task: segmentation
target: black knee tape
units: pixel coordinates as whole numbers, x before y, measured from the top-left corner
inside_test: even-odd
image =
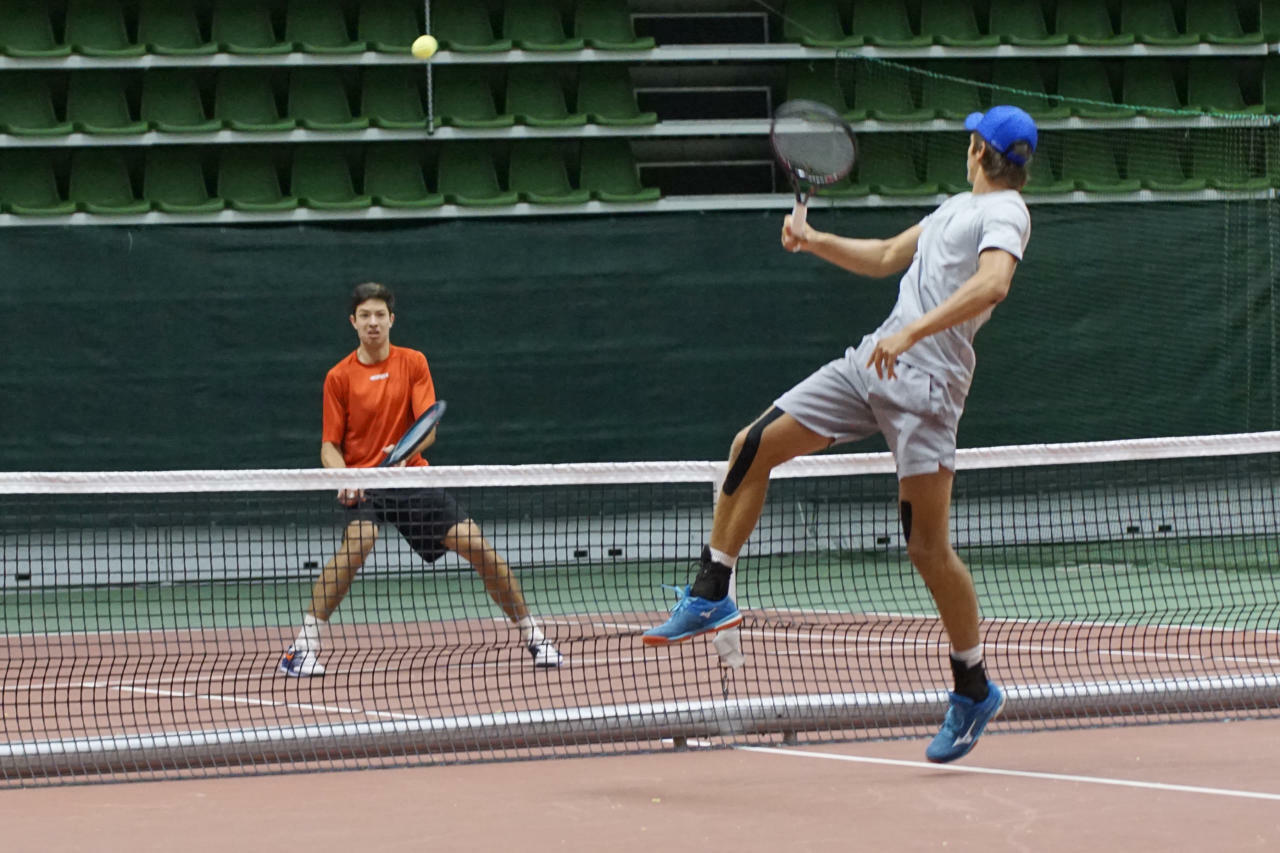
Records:
[[[772,423],[785,413],[775,407],[771,409],[759,418],[749,429],[739,452],[726,476],[722,487],[725,495],[732,495],[741,484],[755,459],[763,432]]]
[[[909,544],[912,526],[912,507],[909,501],[900,501],[901,522],[904,533],[905,541]]]

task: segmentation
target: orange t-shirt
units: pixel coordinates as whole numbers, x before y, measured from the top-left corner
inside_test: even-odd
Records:
[[[323,396],[323,440],[340,448],[347,467],[375,467],[386,457],[382,448],[395,444],[416,419],[437,400],[427,361],[423,353],[408,348],[391,346],[387,360],[371,365],[362,364],[354,351],[331,369],[325,377]],[[409,466],[420,466],[428,464],[419,453],[405,462]]]

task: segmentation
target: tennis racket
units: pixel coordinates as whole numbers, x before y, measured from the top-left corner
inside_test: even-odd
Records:
[[[444,400],[439,400],[427,409],[411,426],[393,447],[386,459],[380,463],[380,467],[388,467],[397,465],[414,454],[437,425],[445,413],[447,406]]]
[[[784,103],[776,110],[771,124],[770,137],[775,156],[788,175],[795,192],[795,197],[790,230],[798,238],[803,236],[808,201],[817,188],[833,184],[850,174],[855,162],[857,150],[853,129],[835,110],[824,104],[806,100],[792,100]]]

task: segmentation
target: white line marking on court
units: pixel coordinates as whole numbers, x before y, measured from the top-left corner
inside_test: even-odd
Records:
[[[275,707],[339,714],[362,714],[368,716],[410,720],[420,719],[418,715],[335,706],[328,706],[303,703],[293,703],[236,696],[225,696],[213,694],[200,694],[178,691],[171,691],[149,688],[116,687],[119,692],[138,693],[170,697],[191,698],[223,703]]]
[[[1143,781],[1031,771],[1024,771],[950,764],[936,764],[928,762],[880,758],[769,747],[735,746],[735,750],[797,757],[822,759],[951,772],[1004,776],[1156,790],[1275,801],[1280,801],[1280,794]]]

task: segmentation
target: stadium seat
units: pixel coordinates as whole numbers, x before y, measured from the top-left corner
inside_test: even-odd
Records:
[[[1150,134],[1130,133],[1127,148],[1127,175],[1138,180],[1143,188],[1159,192],[1191,192],[1205,189],[1207,185],[1206,179],[1188,176],[1183,164],[1184,154],[1183,145],[1170,144],[1166,139],[1153,139]]]
[[[298,206],[297,198],[282,193],[279,171],[274,160],[272,151],[253,148],[241,145],[230,145],[222,149],[218,171],[218,195],[233,209],[245,212],[281,212],[291,210]]]
[[[289,0],[286,11],[285,42],[306,53],[321,54],[348,54],[364,52],[366,45],[353,39],[349,30],[343,9],[337,0]]]
[[[850,121],[876,120],[885,121],[919,121],[933,118],[933,109],[916,105],[911,88],[911,80],[907,73],[888,67],[864,61],[855,61],[841,64],[851,72],[852,106],[844,115]]]
[[[148,129],[146,122],[134,118],[131,112],[127,91],[128,79],[122,75],[111,71],[92,71],[70,73],[67,91],[67,119],[78,131],[93,134],[112,134],[127,135],[145,133]]]
[[[1239,114],[1260,114],[1263,110],[1263,104],[1246,104],[1238,75],[1239,59],[1191,59],[1187,65],[1187,107],[1208,112]]]
[[[634,126],[654,124],[658,121],[656,112],[640,112],[628,67],[609,63],[584,63],[580,67],[576,106],[576,111],[587,115],[590,121],[598,124],[614,126]]]
[[[809,100],[827,105],[843,115],[849,111],[849,106],[842,88],[836,76],[836,67],[834,63],[789,63],[787,69],[785,100]]]
[[[1264,111],[1270,115],[1280,114],[1280,56],[1271,53],[1264,61],[1263,82],[1263,89]]]
[[[369,67],[363,73],[360,115],[367,117],[372,126],[384,129],[421,129],[427,126],[422,90],[424,76],[419,68],[411,67]]]
[[[859,182],[867,186],[873,193],[884,196],[901,197],[936,195],[941,191],[937,184],[922,180],[915,152],[916,136],[902,133],[870,133],[859,136],[860,155]]]
[[[51,58],[64,57],[70,54],[72,47],[55,39],[48,3],[43,0],[0,0],[0,19],[6,23],[0,30],[0,53],[19,58]]]
[[[9,71],[5,73],[5,85],[0,87],[0,131],[19,136],[59,136],[71,133],[73,129],[71,122],[60,120],[50,91],[48,75],[39,72]]]
[[[1242,142],[1240,129],[1218,129],[1214,130],[1195,130],[1190,132],[1191,167],[1190,172],[1193,177],[1204,178],[1210,188],[1229,191],[1257,191],[1269,188],[1271,179],[1265,174],[1265,152],[1260,144],[1257,151],[1250,151],[1248,146]]]
[[[221,130],[222,122],[206,115],[199,83],[194,73],[184,69],[149,69],[142,77],[142,88],[140,118],[149,126],[158,131],[169,133],[206,133]]]
[[[478,128],[508,127],[514,124],[514,117],[509,113],[498,113],[490,78],[484,68],[454,67],[442,67],[434,72],[434,109],[438,123],[459,127]]]
[[[1113,134],[1106,132],[1077,132],[1063,133],[1062,180],[1072,182],[1077,189],[1093,193],[1110,193],[1135,192],[1141,188],[1140,181],[1135,178],[1121,178],[1117,157],[1112,142]]]
[[[483,3],[477,3],[472,0],[436,0],[432,3],[431,22],[432,31],[442,49],[463,52],[498,52],[513,49],[510,39],[496,39],[488,7]]]
[[[438,167],[438,187],[447,202],[463,206],[489,207],[515,204],[518,200],[516,193],[503,189],[500,185],[492,154],[488,148],[475,144],[455,142],[441,146]]]
[[[1061,61],[1058,66],[1058,94],[1069,100],[1063,102],[1073,114],[1082,118],[1101,119],[1130,118],[1137,114],[1135,109],[1115,105],[1115,97],[1108,69],[1101,60],[1089,59],[1074,59]]]
[[[979,29],[972,0],[922,0],[921,11],[921,35],[930,36],[934,43],[954,47],[991,47],[999,44],[1002,38],[997,34],[983,34]]]
[[[980,65],[972,63],[949,62],[932,64],[921,81],[921,108],[939,119],[961,120],[971,113],[983,110],[982,95],[984,90],[980,84],[987,81],[976,79]]]
[[[783,8],[783,40],[813,47],[853,47],[863,45],[863,36],[854,36],[844,31],[840,7],[837,0],[791,0]]]
[[[69,187],[69,197],[81,209],[92,214],[109,215],[134,215],[150,211],[150,203],[135,193],[129,169],[124,154],[118,150],[103,148],[82,148],[74,151],[71,156]]]
[[[1041,135],[1036,152],[1030,166],[1028,183],[1023,189],[1023,193],[1029,195],[1048,195],[1069,193],[1075,190],[1075,181],[1060,178],[1056,170],[1060,155],[1062,133]]]
[[[992,64],[992,83],[999,88],[990,93],[991,104],[1008,104],[1020,107],[1038,120],[1047,119],[1068,118],[1071,109],[1061,101],[1047,96],[1041,66],[1034,60],[999,60]]]
[[[618,139],[586,140],[581,145],[580,166],[580,186],[589,191],[594,198],[600,201],[620,203],[653,201],[659,199],[661,193],[657,188],[645,187],[640,182],[634,157],[627,141]]]
[[[1113,47],[1133,44],[1135,39],[1132,33],[1115,33],[1106,0],[1058,0],[1056,13],[1055,32],[1060,35],[1066,35],[1070,43],[1089,46],[1100,46]]]
[[[218,74],[215,86],[215,118],[225,123],[227,127],[235,131],[268,132],[291,130],[297,125],[293,118],[281,117],[272,78],[260,69],[223,69]]]
[[[192,56],[214,54],[217,50],[217,45],[203,37],[193,5],[182,3],[175,3],[170,0],[141,0],[138,9],[138,41],[151,53],[162,55]]]
[[[950,194],[968,191],[972,188],[967,179],[966,161],[969,138],[967,133],[938,132],[927,134],[925,144],[925,182],[937,185],[940,191]]]
[[[131,57],[143,55],[146,51],[145,45],[132,42],[127,31],[123,8],[119,0],[68,0],[66,15],[66,41],[77,52],[88,56],[111,57]]]
[[[176,214],[213,213],[224,209],[225,203],[222,199],[210,196],[200,155],[197,151],[185,147],[155,146],[147,150],[144,163],[143,196],[156,209],[162,212]]]
[[[650,50],[656,45],[652,37],[637,37],[627,0],[578,0],[574,9],[574,36],[583,39],[588,47],[606,50]]]
[[[1017,46],[1061,46],[1069,43],[1066,34],[1049,34],[1041,3],[1023,0],[991,0],[988,30],[1001,38],[1002,43]]]
[[[587,119],[584,113],[570,113],[567,107],[565,89],[558,68],[538,65],[524,66],[520,73],[508,75],[506,94],[506,107],[519,122],[536,127],[568,127],[585,125]]]
[[[564,156],[556,142],[539,140],[519,142],[513,145],[510,162],[510,187],[524,201],[536,204],[584,204],[590,200],[590,192],[585,189],[575,189],[570,182]]]
[[[60,195],[50,150],[15,148],[6,152],[4,157],[0,157],[0,208],[16,215],[31,216],[69,215],[75,212],[75,204]]]
[[[1244,32],[1236,0],[1191,0],[1186,7],[1186,28],[1189,33],[1198,34],[1200,40],[1211,44],[1240,45],[1260,44],[1264,41],[1262,31]]]
[[[1178,94],[1176,84],[1165,60],[1153,59],[1134,60],[1130,59],[1124,62],[1122,68],[1122,102],[1137,107],[1140,114],[1146,116],[1159,117],[1184,108]]]
[[[1170,0],[1122,0],[1120,7],[1120,32],[1132,34],[1138,43],[1161,46],[1182,46],[1198,44],[1200,40],[1199,34],[1179,31]]]
[[[212,6],[212,20],[211,35],[222,51],[235,54],[246,54],[253,55],[290,53],[294,45],[279,38],[272,23],[270,7],[256,0],[219,0]]]
[[[402,209],[426,209],[443,205],[443,195],[429,191],[420,155],[421,146],[415,145],[370,145],[365,147],[364,176],[363,190],[373,199],[374,204],[384,207]]]
[[[876,2],[860,2],[854,4],[852,16],[851,33],[854,38],[863,40],[867,44],[879,47],[924,47],[932,44],[932,36],[915,33],[911,27],[908,11],[902,0],[876,0]]]
[[[349,165],[345,155],[329,146],[303,145],[295,149],[291,172],[291,190],[301,204],[316,210],[358,210],[370,207],[373,203],[370,196],[356,193]]]
[[[579,50],[584,47],[583,39],[567,35],[560,10],[552,0],[508,0],[504,3],[503,34],[517,48],[533,51],[558,51]]]
[[[364,42],[371,50],[388,53],[404,53],[408,51],[414,39],[426,30],[422,23],[423,3],[418,0],[365,0],[360,3],[357,24],[357,39]]]
[[[1260,19],[1264,40],[1269,43],[1280,42],[1280,0],[1261,0]]]
[[[855,163],[854,174],[845,177],[833,184],[821,187],[817,190],[816,195],[821,198],[838,199],[848,199],[864,197],[870,195],[870,187],[857,181],[857,174],[858,165]],[[786,184],[785,179],[779,184]]]
[[[309,130],[326,131],[346,131],[366,129],[369,125],[369,118],[353,115],[349,98],[339,70],[326,68],[294,69],[290,75],[287,115],[296,121],[299,126]]]

